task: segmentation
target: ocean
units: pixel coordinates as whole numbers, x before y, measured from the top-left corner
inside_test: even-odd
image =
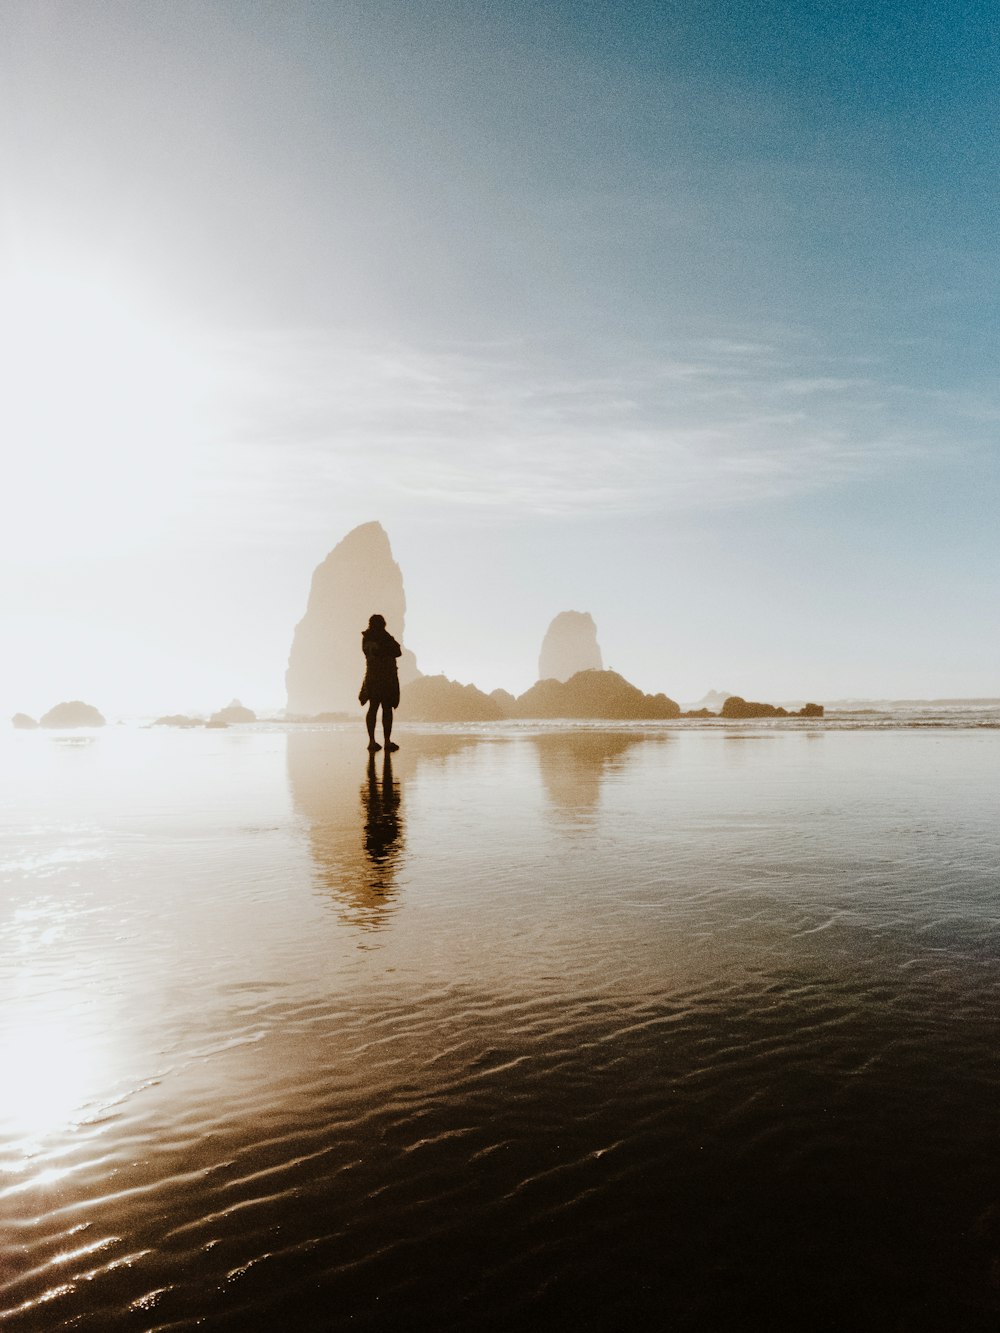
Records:
[[[801,721],[414,728],[398,723],[399,753],[368,758],[362,724],[184,731],[113,725],[98,732],[9,733],[0,738],[0,1323],[10,1330],[312,1329],[996,1329],[1000,1320],[1000,714],[989,709],[914,709]]]

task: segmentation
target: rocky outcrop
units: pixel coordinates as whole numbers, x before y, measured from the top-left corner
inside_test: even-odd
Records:
[[[162,726],[183,729],[201,727],[205,725],[204,720],[187,715],[176,714],[162,716],[154,720],[151,726]]]
[[[408,721],[431,722],[486,722],[499,721],[509,716],[509,712],[502,708],[498,702],[472,685],[463,685],[442,675],[422,677],[409,685],[401,701],[402,716]]]
[[[389,632],[402,643],[404,634],[405,598],[401,570],[393,558],[387,534],[377,521],[354,528],[329,554],[314,572],[306,612],[294,631],[286,678],[288,713],[313,716],[325,712],[346,712],[357,715],[358,692],[365,671],[360,645],[361,634],[373,612],[385,616]],[[406,685],[420,676],[413,654],[405,649],[398,665],[401,684]]]
[[[733,697],[731,691],[720,691],[711,689],[700,699],[689,707],[689,716],[702,715],[710,715],[718,712],[728,697]],[[708,713],[701,710],[712,710]]]
[[[12,726],[16,729],[37,729],[39,725],[37,721],[28,715],[18,712],[11,719]]]
[[[515,715],[520,718],[562,718],[620,720],[650,720],[675,718],[680,715],[679,705],[663,694],[647,695],[613,671],[589,670],[576,673],[566,683],[551,678],[541,680],[517,699]]]
[[[221,723],[228,725],[243,723],[251,723],[257,720],[256,715],[253,711],[243,706],[239,700],[234,698],[227,706],[212,714],[209,721],[216,724]]]
[[[719,716],[732,719],[743,719],[789,717],[822,717],[824,713],[823,706],[812,703],[806,703],[802,709],[791,712],[782,707],[754,701],[748,701],[739,696],[729,696],[723,703]]]
[[[550,624],[543,641],[540,654],[538,676],[540,682],[549,679],[565,682],[578,672],[603,669],[603,660],[597,640],[596,626],[590,614],[573,611],[565,611],[558,614]]]
[[[95,706],[76,700],[75,701],[61,702],[44,714],[40,720],[40,726],[50,728],[100,727],[106,725],[106,720]]]

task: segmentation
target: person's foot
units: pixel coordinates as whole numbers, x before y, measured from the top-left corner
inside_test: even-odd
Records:
[[[387,751],[392,752],[396,752],[399,748],[398,744],[391,742],[387,742],[386,747]]]
[[[381,747],[374,739],[370,740],[367,748],[369,752],[375,752],[381,750]]]

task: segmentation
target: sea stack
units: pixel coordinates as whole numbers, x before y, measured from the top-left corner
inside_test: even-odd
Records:
[[[564,610],[553,619],[543,640],[539,661],[538,680],[554,679],[565,682],[578,672],[603,669],[602,655],[597,639],[596,626],[591,614]]]
[[[358,694],[365,668],[359,640],[373,612],[385,616],[390,634],[404,643],[405,598],[401,571],[392,554],[388,536],[379,522],[369,522],[351,530],[314,571],[306,612],[294,631],[286,678],[288,713],[302,715],[359,711]],[[405,649],[398,665],[402,685],[419,676],[413,654]]]

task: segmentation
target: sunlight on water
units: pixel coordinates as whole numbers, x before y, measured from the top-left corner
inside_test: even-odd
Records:
[[[65,1014],[37,1013],[30,1004],[9,1006],[5,1015],[5,1033],[0,1045],[0,1067],[4,1069],[3,1132],[22,1138],[25,1152],[35,1152],[52,1132],[69,1126],[80,1113],[96,1091],[106,1085],[107,1071],[103,1068],[100,1052],[93,1049],[74,1021],[74,1003],[69,999]]]
[[[622,1319],[681,1328],[736,1327],[745,1308],[830,1312],[847,1327],[858,1294],[885,1319],[902,1309],[905,1328],[979,1327],[1000,1312],[992,1258],[1000,1252],[1000,1162],[994,1150],[1000,1051],[1000,835],[995,818],[996,731],[752,727],[627,729],[524,727],[404,733],[399,754],[370,759],[353,728],[181,733],[117,730],[75,749],[33,734],[0,751],[0,1221],[5,1229],[0,1315],[12,1329],[165,1327],[320,1328],[344,1326],[618,1326]]]

